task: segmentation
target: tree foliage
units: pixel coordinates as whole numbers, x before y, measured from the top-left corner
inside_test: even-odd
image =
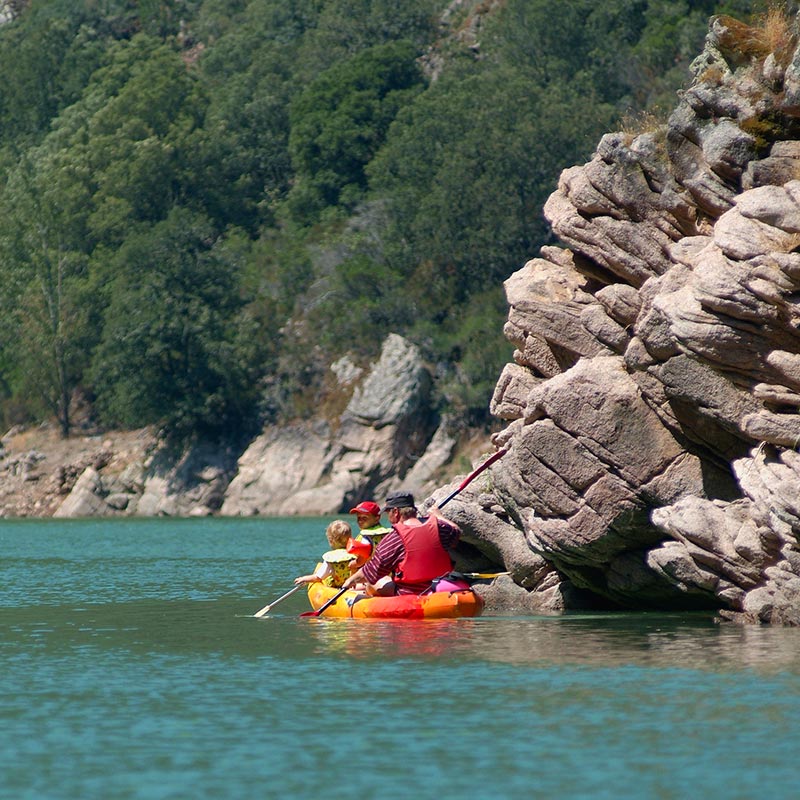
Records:
[[[86,256],[82,248],[83,227],[79,209],[87,197],[74,187],[81,182],[74,179],[82,172],[82,165],[40,146],[24,156],[9,175],[0,202],[0,258],[4,266],[0,297],[4,351],[8,361],[4,382],[14,396],[30,407],[32,416],[43,410],[57,419],[64,435],[70,431],[70,397],[79,380],[87,337],[86,322],[89,306],[85,301]]]
[[[323,209],[343,204],[351,206],[361,197],[366,184],[365,168],[374,157],[385,139],[389,126],[401,108],[409,104],[422,88],[422,75],[415,61],[416,51],[410,42],[400,41],[371,47],[330,67],[295,98],[290,107],[291,132],[288,142],[297,183],[289,197],[293,213],[302,221],[313,221]]]
[[[68,435],[75,393],[91,398],[104,425],[158,424],[177,436],[238,431],[265,419],[312,413],[331,388],[329,364],[345,355],[367,365],[389,331],[416,340],[436,370],[441,403],[475,423],[485,419],[492,387],[505,360],[503,281],[549,239],[541,208],[563,168],[587,159],[600,136],[625,114],[671,105],[706,32],[708,16],[721,11],[743,18],[761,5],[743,0],[570,0],[510,0],[497,4],[433,0],[177,0],[171,3],[118,0],[30,0],[13,21],[0,25],[0,398],[0,424],[54,416]]]
[[[93,360],[92,371],[101,410],[107,420],[123,425],[165,424],[172,433],[183,434],[194,431],[235,433],[248,402],[253,403],[253,392],[237,343],[238,316],[243,304],[239,291],[239,265],[227,253],[207,220],[177,206],[158,225],[129,237],[114,255],[102,335]]]

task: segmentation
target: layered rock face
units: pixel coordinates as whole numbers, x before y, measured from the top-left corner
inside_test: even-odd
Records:
[[[531,588],[534,608],[564,608],[577,588],[625,608],[712,608],[735,620],[800,624],[800,140],[800,49],[790,37],[781,51],[766,53],[761,32],[722,16],[712,19],[704,53],[693,64],[694,81],[664,127],[636,135],[617,133],[603,137],[591,162],[564,171],[544,213],[565,248],[547,247],[505,283],[510,309],[505,333],[516,349],[495,390],[491,411],[509,423],[495,442],[510,449],[485,482],[454,507],[454,515],[481,553],[508,566],[516,583]],[[496,541],[513,542],[512,530],[528,544],[524,554],[501,552]]]

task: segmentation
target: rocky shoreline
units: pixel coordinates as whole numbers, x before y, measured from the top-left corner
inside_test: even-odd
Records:
[[[562,246],[546,248],[504,283],[510,309],[504,334],[516,350],[495,388],[490,410],[505,426],[492,441],[509,452],[448,505],[448,515],[463,527],[457,567],[469,571],[509,571],[483,591],[493,606],[543,613],[573,608],[702,609],[734,622],[800,625],[800,215],[800,50],[795,19],[778,49],[766,49],[764,33],[724,16],[712,18],[705,48],[692,67],[694,79],[666,124],[639,131],[607,134],[589,163],[565,170],[544,212]],[[202,446],[173,459],[161,451],[147,451],[136,479],[135,459],[117,472],[94,451],[73,486],[69,470],[50,482],[63,494],[54,515],[121,514],[334,514],[366,496],[381,497],[400,482],[429,504],[451,492],[454,472],[464,474],[495,448],[475,439],[463,464],[454,460],[463,432],[430,414],[430,375],[412,343],[390,334],[379,362],[368,375],[335,364],[339,385],[350,388],[350,402],[338,418],[267,429],[242,452]],[[6,456],[0,467],[22,482],[42,467]]]
[[[110,489],[119,497],[111,499],[122,511],[127,503],[124,497],[134,497],[141,489],[141,479],[156,442],[153,432],[147,429],[76,435],[69,439],[62,439],[55,425],[44,425],[33,428],[14,427],[0,439],[0,518],[53,517],[85,473],[92,471],[105,474]]]
[[[517,349],[497,386],[491,410],[510,424],[494,441],[510,451],[493,473],[491,493],[474,497],[462,523],[484,540],[493,522],[502,538],[515,529],[527,545],[519,560],[503,558],[516,581],[541,597],[541,607],[570,607],[576,588],[624,608],[707,609],[735,622],[800,625],[800,341],[800,57],[796,20],[788,20],[780,49],[768,51],[765,32],[726,17],[712,18],[704,52],[692,64],[694,79],[666,124],[637,134],[615,133],[603,137],[591,162],[565,170],[544,212],[566,249],[549,247],[505,283],[510,311],[505,333]]]
[[[83,434],[64,441],[50,427],[10,431],[3,437],[0,455],[0,515],[5,517],[46,516],[77,518],[103,516],[253,516],[324,515],[340,513],[366,497],[380,497],[401,485],[422,498],[471,464],[475,458],[492,449],[488,432],[467,430],[434,413],[431,395],[432,378],[415,345],[391,333],[384,343],[381,357],[366,375],[336,365],[340,391],[350,394],[348,405],[337,418],[293,422],[266,428],[253,440],[237,447],[230,442],[198,442],[185,450],[175,451],[158,440],[153,430]]]

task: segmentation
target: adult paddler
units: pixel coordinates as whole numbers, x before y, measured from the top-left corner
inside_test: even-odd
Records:
[[[366,586],[367,594],[384,596],[398,594],[419,594],[430,589],[434,580],[448,573],[453,568],[448,550],[456,545],[460,537],[460,528],[454,523],[444,518],[438,508],[432,508],[427,518],[420,520],[412,493],[397,490],[388,495],[383,509],[392,525],[392,531],[384,536],[368,562],[361,567],[343,583],[343,589],[363,582]]]

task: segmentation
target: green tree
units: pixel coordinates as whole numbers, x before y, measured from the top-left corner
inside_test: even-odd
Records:
[[[183,199],[183,177],[191,172],[194,154],[187,146],[187,138],[196,127],[202,124],[205,103],[194,79],[176,53],[147,36],[139,35],[129,43],[122,43],[114,48],[110,65],[95,74],[85,96],[84,127],[78,127],[71,146],[85,149],[93,171],[95,188],[89,226],[97,240],[113,245],[120,243],[131,225],[142,222],[151,223],[165,218],[172,206]]]
[[[37,161],[24,158],[9,178],[0,197],[0,257],[4,278],[1,291],[3,350],[11,360],[5,380],[11,382],[13,391],[56,417],[63,436],[68,436],[71,429],[70,405],[72,393],[82,376],[85,350],[88,346],[87,315],[89,306],[85,302],[86,255],[81,248],[83,230],[77,210],[87,198],[75,189],[83,184],[75,178],[86,166],[40,148]]]
[[[410,278],[410,295],[416,300],[418,313],[427,318],[447,315],[447,309],[500,282],[527,259],[547,235],[541,209],[563,166],[587,157],[597,137],[612,117],[613,109],[597,101],[590,90],[574,85],[536,88],[524,77],[504,67],[453,80],[443,78],[400,115],[390,131],[385,146],[368,167],[373,193],[387,200],[391,221],[387,232],[389,259],[395,270]],[[565,116],[564,109],[581,105],[580,116]]]
[[[292,103],[290,110],[291,129],[289,147],[298,182],[289,197],[292,210],[302,220],[311,221],[326,207],[342,204],[350,206],[361,197],[366,183],[365,168],[383,142],[390,124],[402,107],[410,102],[423,88],[423,78],[415,60],[418,51],[409,42],[392,42],[373,47],[335,65],[318,77]]]
[[[502,287],[498,285],[484,291],[473,294],[465,306],[451,309],[447,318],[435,325],[425,321],[415,326],[411,335],[422,347],[439,371],[438,390],[445,408],[452,414],[472,425],[484,425],[489,418],[489,404],[498,378],[513,349],[502,335],[502,328],[508,311]]]
[[[131,235],[113,257],[112,278],[107,287],[108,302],[102,339],[93,361],[93,374],[98,403],[106,423],[134,426],[159,423],[173,436],[186,437],[197,431],[209,433],[240,433],[254,409],[255,387],[238,338],[243,300],[240,294],[240,265],[214,236],[213,227],[205,219],[177,207],[151,230]]]
[[[22,140],[40,138],[47,133],[50,122],[64,109],[79,99],[92,73],[101,65],[109,43],[119,38],[129,38],[138,24],[127,0],[105,0],[102,4],[85,0],[30,0],[17,5],[22,6],[16,19],[0,26],[0,72],[5,78],[0,86],[0,138],[20,144]]]
[[[66,16],[28,12],[16,21],[0,26],[0,69],[5,78],[0,89],[0,118],[2,122],[1,132],[4,140],[39,135],[59,110],[64,77],[61,66],[65,61],[78,26]]]
[[[297,71],[301,80],[307,82],[334,65],[374,46],[402,40],[411,42],[420,53],[439,36],[439,18],[443,5],[437,0],[405,0],[401,3],[391,0],[327,0],[319,5],[314,25],[307,28],[298,57]]]
[[[289,127],[289,103],[296,89],[292,74],[303,25],[280,15],[275,7],[265,18],[255,16],[251,4],[250,13],[238,26],[227,32],[199,63],[200,74],[209,102],[203,125],[194,131],[188,146],[194,157],[191,171],[186,171],[186,187],[192,201],[202,205],[208,215],[225,225],[231,224],[245,228],[256,238],[262,225],[275,225],[274,210],[285,197],[292,180],[292,168],[288,149]],[[286,13],[291,9],[297,11],[296,4],[282,5]]]

